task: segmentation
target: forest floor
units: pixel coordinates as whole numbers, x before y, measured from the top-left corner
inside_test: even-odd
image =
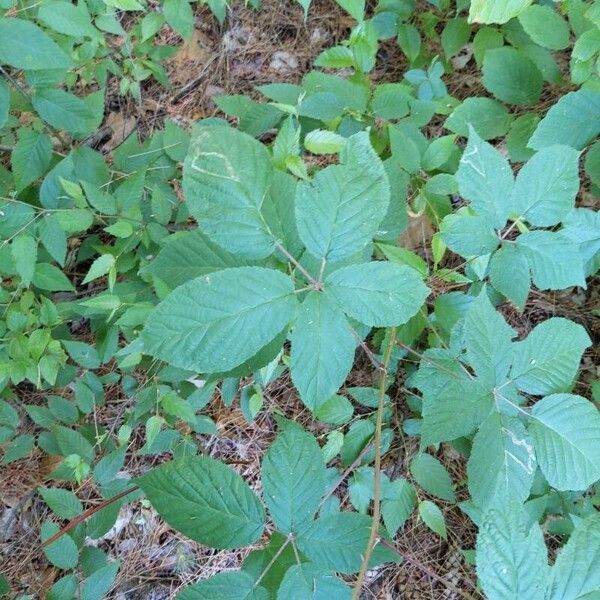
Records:
[[[255,86],[275,82],[299,82],[321,50],[346,38],[353,23],[332,0],[318,0],[313,3],[306,22],[299,4],[266,0],[259,12],[234,3],[222,29],[208,11],[199,9],[194,37],[166,65],[174,87],[166,90],[155,83],[143,90],[141,105],[113,94],[104,123],[112,132],[100,150],[108,154],[134,130],[145,136],[169,118],[186,125],[219,112],[212,98],[222,94],[257,94]],[[168,600],[182,585],[221,571],[238,567],[250,549],[239,551],[215,551],[185,539],[161,521],[145,502],[136,502],[122,507],[116,526],[96,543],[113,558],[123,561],[113,598],[120,600]],[[456,506],[442,504],[449,534],[447,542],[436,536],[414,517],[398,533],[396,543],[407,559],[403,564],[383,567],[368,573],[365,599],[452,600],[481,597],[476,590],[476,576],[462,550],[474,548],[475,526]],[[43,556],[36,533],[48,510],[34,492],[54,467],[51,457],[39,455],[2,469],[0,476],[0,543],[9,545],[8,564],[2,565],[4,574],[24,592],[41,599],[55,580],[56,573]],[[218,426],[220,436],[199,436],[198,441],[209,454],[236,465],[250,485],[259,486],[260,458],[275,436],[275,424],[269,409],[248,425],[237,405],[227,408],[217,396],[210,406],[210,415]],[[597,340],[600,335],[600,321],[591,311],[600,306],[600,288],[597,281],[584,292],[532,293],[522,315],[507,306],[503,314],[522,337],[538,322],[552,316],[564,316],[582,323]],[[297,397],[285,376],[267,389],[269,404],[319,435],[319,429]],[[394,42],[382,46],[373,79],[388,82],[400,81],[407,64]],[[122,415],[135,401],[116,385],[107,395],[107,403],[96,416],[109,430],[119,426]],[[407,475],[409,458],[417,451],[416,441],[398,439],[385,458],[384,469],[389,476]],[[485,93],[466,61],[465,68],[456,71],[447,83],[451,94],[461,98]],[[465,499],[465,463],[457,452],[445,447],[438,454],[458,484],[458,499]],[[434,230],[423,218],[414,218],[402,244],[421,253]],[[589,381],[597,375],[595,367],[600,361],[589,351],[584,358],[580,393],[590,397]],[[158,458],[137,456],[135,442],[124,469],[131,477],[144,471]],[[372,368],[360,354],[349,382],[354,385],[371,385]],[[98,496],[90,483],[73,490],[90,507]],[[403,393],[400,380],[395,387],[398,424],[403,420]],[[34,390],[20,389],[23,403],[42,403]],[[172,33],[161,42],[179,45],[181,41]],[[588,203],[584,192],[579,204]],[[141,448],[143,441],[141,433],[137,442]],[[552,98],[543,101],[550,106]]]

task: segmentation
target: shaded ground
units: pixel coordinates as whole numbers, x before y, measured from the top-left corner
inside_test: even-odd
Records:
[[[305,24],[300,5],[267,0],[259,13],[235,4],[222,31],[206,10],[199,11],[194,39],[167,65],[174,87],[168,91],[152,83],[144,90],[142,106],[113,98],[106,123],[114,132],[103,148],[108,152],[136,128],[143,134],[160,125],[166,116],[187,123],[217,113],[212,97],[225,93],[253,93],[256,85],[277,81],[298,82],[321,50],[345,38],[352,23],[331,0],[315,1]],[[248,551],[228,552],[210,550],[179,536],[139,501],[122,508],[116,527],[98,542],[98,546],[124,563],[112,597],[122,600],[167,600],[180,586],[226,569],[237,568]],[[442,503],[449,532],[448,544],[430,532],[414,517],[399,532],[395,542],[411,562],[372,571],[367,578],[366,599],[448,600],[462,597],[450,588],[454,586],[476,597],[474,569],[467,564],[460,550],[474,547],[475,529],[458,508]],[[41,598],[60,574],[48,564],[39,549],[38,529],[48,513],[42,501],[34,493],[35,487],[43,483],[56,464],[52,458],[39,454],[0,470],[0,560],[3,570],[21,591]],[[295,395],[291,384],[284,378],[269,387],[267,408],[253,424],[247,424],[237,406],[226,408],[217,397],[210,406],[211,415],[219,427],[219,437],[198,436],[198,442],[206,453],[232,464],[253,487],[259,486],[260,459],[274,437],[274,422],[269,410],[276,407],[320,436],[328,430],[314,423]],[[600,305],[600,294],[597,282],[585,292],[533,293],[523,315],[505,306],[504,315],[523,337],[536,323],[551,316],[564,316],[582,323],[598,340],[600,323],[590,310]],[[107,393],[107,403],[95,417],[110,430],[118,428],[123,414],[133,403],[117,385]],[[372,76],[381,81],[398,81],[406,65],[395,43],[385,43],[381,49],[378,69]],[[391,476],[408,475],[408,460],[417,450],[416,442],[398,440],[385,459],[385,471]],[[459,97],[484,93],[471,66],[449,77],[450,92]],[[465,466],[458,454],[446,448],[438,454],[457,484],[459,500],[465,499]],[[124,470],[132,477],[152,466],[161,457],[139,457],[134,453],[143,443],[140,432],[132,444]],[[432,230],[425,221],[416,219],[404,241],[406,245],[422,252]],[[589,382],[598,375],[595,367],[600,361],[590,351],[585,356],[578,391],[590,398]],[[369,383],[372,371],[363,356],[358,356],[352,382]],[[98,502],[98,494],[90,483],[73,489],[89,508]],[[19,388],[22,403],[43,404],[45,399],[31,390]],[[403,419],[403,393],[397,385],[398,424]],[[162,42],[177,44],[178,39],[170,34]],[[543,105],[549,106],[554,98],[546,97]],[[56,390],[67,397],[71,390]],[[584,193],[581,204],[591,202]],[[437,285],[437,294],[448,290]],[[343,487],[339,496],[347,502]]]

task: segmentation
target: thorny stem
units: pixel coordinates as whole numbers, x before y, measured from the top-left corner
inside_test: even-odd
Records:
[[[387,548],[393,551],[404,560],[444,586],[447,589],[458,595],[465,600],[476,600],[476,598],[468,593],[461,590],[451,582],[442,577],[410,555],[402,552],[392,543],[384,539],[380,539],[380,543]]]
[[[360,571],[353,590],[352,600],[359,599],[371,556],[378,539],[381,502],[381,437],[388,367],[396,340],[396,328],[392,327],[389,332],[389,336],[384,353],[383,362],[380,367],[379,397],[374,438],[375,459],[374,464],[374,481],[373,508],[371,530]]]
[[[45,548],[57,540],[69,531],[89,517],[106,507],[138,490],[138,486],[133,486],[118,494],[85,511],[70,521],[65,526],[52,536],[42,543],[42,548]]]

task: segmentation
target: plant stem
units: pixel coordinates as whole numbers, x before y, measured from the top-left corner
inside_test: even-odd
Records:
[[[396,328],[392,327],[389,332],[389,336],[384,353],[383,362],[380,366],[380,373],[379,394],[374,441],[375,456],[374,465],[374,488],[372,521],[370,534],[359,574],[353,590],[352,600],[359,599],[371,556],[378,539],[381,502],[381,437],[388,367],[396,340]]]
[[[305,277],[312,286],[316,289],[321,289],[321,283],[316,280],[288,251],[279,241],[275,242],[276,247]]]
[[[45,548],[57,540],[69,531],[89,517],[106,507],[138,490],[138,486],[133,486],[118,494],[110,498],[103,501],[98,505],[88,509],[70,521],[60,530],[42,543],[42,548]]]

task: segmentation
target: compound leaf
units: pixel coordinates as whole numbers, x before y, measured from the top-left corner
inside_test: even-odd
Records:
[[[278,335],[292,318],[297,305],[291,280],[285,275],[275,270],[258,267],[240,267],[220,271],[190,281],[177,288],[163,300],[151,314],[141,335],[145,351],[180,368],[207,373],[229,371],[253,356]]]
[[[167,523],[191,539],[215,548],[226,549],[248,545],[256,541],[262,533],[265,522],[264,510],[259,500],[242,478],[228,466],[207,456],[193,456],[172,461],[155,468],[136,480],[155,509]]]

